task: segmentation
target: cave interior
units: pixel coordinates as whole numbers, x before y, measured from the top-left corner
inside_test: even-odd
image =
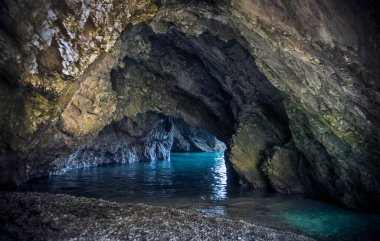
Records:
[[[238,183],[255,191],[265,191],[290,194],[302,194],[352,210],[380,212],[380,80],[380,42],[379,5],[374,1],[311,1],[295,0],[290,2],[257,0],[189,1],[176,0],[116,1],[21,1],[1,0],[0,50],[0,189],[9,192],[34,179],[51,175],[63,175],[73,169],[87,168],[113,163],[147,162],[170,159],[171,152],[223,152],[228,171]]]

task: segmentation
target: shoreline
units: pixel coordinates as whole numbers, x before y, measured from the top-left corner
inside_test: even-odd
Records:
[[[241,221],[207,216],[193,211],[187,211],[172,208],[139,204],[118,203],[92,198],[77,197],[61,194],[36,193],[28,192],[0,192],[0,240],[7,240],[130,240],[264,240],[315,240],[304,236],[260,226]]]

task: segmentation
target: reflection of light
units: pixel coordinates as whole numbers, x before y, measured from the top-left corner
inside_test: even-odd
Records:
[[[215,157],[216,161],[215,169],[214,167],[213,170],[213,176],[215,185],[213,187],[213,198],[216,199],[225,199],[227,193],[226,189],[227,183],[227,170],[225,165],[224,154],[219,152],[217,157]]]

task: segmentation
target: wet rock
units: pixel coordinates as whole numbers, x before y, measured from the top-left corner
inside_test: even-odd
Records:
[[[274,146],[273,150],[273,154],[263,163],[261,167],[265,175],[269,180],[271,187],[278,192],[293,193],[305,193],[306,191],[304,185],[301,183],[299,175],[301,167],[299,166],[302,158],[296,149],[293,143],[290,143],[283,147]]]
[[[191,127],[187,123],[180,119],[174,119],[174,137],[172,149],[173,152],[224,152],[226,149],[226,145],[210,133],[208,131]]]
[[[50,164],[50,174],[62,174],[68,170],[73,169],[94,166],[102,165],[110,163],[126,163],[142,161],[166,160],[170,159],[170,152],[173,142],[174,126],[171,118],[155,113],[150,112],[148,113],[140,114],[135,117],[125,118],[119,121],[115,121],[104,128],[92,142],[82,149],[73,153],[68,156],[62,157],[55,160]]]
[[[314,240],[304,236],[263,227],[241,221],[210,217],[189,211],[182,211],[174,209],[140,204],[131,204],[117,203],[100,200],[64,195],[59,195],[36,193],[0,193],[0,239],[5,240],[70,240],[74,239],[97,240],[187,240],[302,240]]]
[[[1,1],[0,6],[0,48],[2,53],[0,63],[0,110],[1,114],[0,123],[1,142],[0,147],[0,168],[7,171],[0,178],[3,188],[11,187],[32,177],[45,172],[48,163],[60,156],[66,155],[87,144],[103,127],[114,119],[96,113],[96,109],[88,113],[86,108],[77,105],[78,109],[72,108],[75,117],[67,116],[63,119],[79,128],[75,134],[64,128],[64,122],[60,118],[63,109],[67,106],[72,107],[71,99],[77,91],[80,84],[78,79],[101,54],[111,49],[124,29],[129,24],[136,24],[150,18],[157,10],[156,5],[150,1],[119,1],[115,2],[81,1],[29,1]],[[101,108],[106,109],[108,113],[112,113],[112,95],[106,94],[99,94],[97,99],[83,95]],[[94,87],[99,92],[101,84],[87,85],[86,89]],[[76,138],[79,134],[83,138]]]

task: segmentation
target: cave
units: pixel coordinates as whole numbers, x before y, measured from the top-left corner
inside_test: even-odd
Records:
[[[11,240],[38,239],[48,240],[87,239],[188,239],[235,240],[238,236],[245,240],[259,239],[268,240],[375,240],[378,234],[376,228],[380,222],[380,81],[380,37],[379,4],[375,1],[312,1],[216,0],[72,1],[32,0],[20,1],[2,0],[0,4],[0,148],[0,239]],[[110,181],[108,192],[128,192],[128,186],[145,184],[141,181],[129,184],[128,173],[144,170],[144,178],[154,177],[156,169],[166,170],[167,165],[184,165],[189,179],[182,189],[191,189],[202,176],[191,179],[191,171],[202,173],[197,164],[208,175],[222,176],[229,194],[211,204],[204,200],[191,208],[190,199],[181,206],[173,196],[164,202],[145,202],[146,207],[133,202],[138,200],[144,203],[144,195],[137,192],[135,199],[101,201],[108,195],[105,189],[89,196],[81,195],[91,189],[91,185],[70,196],[41,192],[49,189],[32,189],[79,175]],[[132,215],[139,218],[136,222],[116,222]],[[125,187],[114,182],[117,178],[124,181]],[[323,230],[314,229],[325,220]],[[67,227],[69,221],[79,225]],[[104,220],[99,219],[99,213],[104,213]],[[226,218],[220,222],[213,216]],[[242,218],[246,223],[235,223]],[[115,231],[110,231],[107,221]],[[221,162],[224,168],[216,168]],[[20,218],[22,212],[29,213]]]

